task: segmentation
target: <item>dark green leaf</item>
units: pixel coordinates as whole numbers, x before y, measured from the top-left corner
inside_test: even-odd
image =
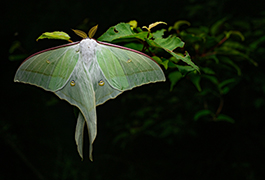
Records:
[[[20,47],[21,47],[21,43],[18,41],[14,41],[10,47],[9,49],[9,53],[13,53],[14,51]]]
[[[126,47],[140,51],[143,49],[143,44],[139,43],[137,43],[131,42],[133,43],[128,43],[123,46]]]
[[[259,38],[258,39],[251,43],[249,47],[253,50],[254,50],[259,47],[259,45],[265,41],[265,36],[263,36]]]
[[[220,59],[222,62],[227,64],[233,67],[234,69],[235,67],[235,71],[236,70],[238,75],[240,76],[241,74],[241,70],[238,66],[238,65],[234,63],[231,59],[225,56],[221,56],[223,57],[220,57]]]
[[[229,87],[225,87],[221,90],[221,94],[225,95],[226,94],[230,91],[230,88]]]
[[[168,68],[168,64],[169,60],[164,60],[164,61],[160,58],[156,56],[151,57],[159,64],[163,65],[166,70]]]
[[[234,83],[236,81],[235,78],[230,78],[232,79],[228,79],[221,82],[218,86],[220,89],[227,85],[231,83]]]
[[[215,114],[209,110],[205,109],[203,110],[201,110],[197,112],[194,116],[194,120],[196,121],[202,117],[207,116]]]
[[[210,29],[212,35],[215,35],[219,32],[220,28],[227,19],[227,17],[226,17],[224,18],[223,18],[219,20],[212,25]]]
[[[23,54],[20,54],[16,55],[11,55],[8,57],[10,61],[16,61],[25,59],[28,55]]]
[[[195,86],[199,92],[202,90],[200,84],[201,76],[199,74],[195,73],[191,73],[190,75],[189,73],[189,77],[191,81]]]
[[[206,34],[208,34],[209,30],[209,28],[205,26],[201,26],[199,27],[193,28],[195,27],[189,28],[188,27],[187,32],[191,34],[200,35],[200,36]]]
[[[203,76],[202,74],[202,77],[207,79],[211,81],[213,84],[218,85],[219,83],[218,79],[214,76],[204,74]]]
[[[177,68],[177,65],[171,61],[169,59],[168,66],[170,68]]]
[[[98,38],[99,41],[104,41],[111,42],[115,40],[124,39],[130,39],[134,38],[144,40],[147,36],[148,32],[143,31],[139,33],[134,33],[131,28],[130,24],[124,23],[120,23],[115,26],[110,27],[105,33]]]
[[[187,42],[192,43],[199,42],[203,40],[203,38],[199,36],[197,36],[193,34],[186,33],[185,31],[181,31],[180,34],[180,35],[184,41],[185,40]]]
[[[194,68],[190,66],[176,65],[176,66],[183,76],[184,76],[188,73],[196,70]]]
[[[253,63],[253,65],[257,66],[258,64],[246,54],[239,51],[230,47],[224,46],[220,46],[222,47],[218,48],[215,50],[217,54],[224,55],[231,55],[240,56],[248,60],[252,63]]]
[[[199,72],[199,67],[192,62],[189,54],[186,52],[186,56],[181,55],[183,54],[178,54],[172,51],[167,51],[177,59],[179,59],[186,63],[192,67]]]
[[[235,120],[229,116],[223,114],[219,114],[217,118],[216,117],[217,121],[225,121],[231,123],[235,123]]]
[[[226,38],[229,38],[232,34],[237,35],[242,39],[240,40],[244,41],[245,38],[241,32],[237,31],[228,31],[230,32],[225,32],[226,36]]]
[[[171,83],[170,90],[171,91],[172,91],[175,84],[183,77],[181,73],[178,71],[173,71],[175,72],[171,72],[168,76],[169,79]]]
[[[207,59],[214,60],[217,65],[219,63],[219,61],[218,57],[214,54],[212,55],[207,55],[206,57]]]
[[[223,43],[223,46],[225,46],[235,49],[242,50],[246,50],[247,48],[241,43],[233,41],[225,41],[227,42]]]
[[[180,20],[176,22],[175,23],[173,27],[173,29],[178,30],[179,29],[181,25],[185,24],[189,26],[191,25],[190,22],[189,22],[185,20]]]
[[[201,70],[206,74],[214,75],[215,73],[211,68],[205,67],[200,67]]]

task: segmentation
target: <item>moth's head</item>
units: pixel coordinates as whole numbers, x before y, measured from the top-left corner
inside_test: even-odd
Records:
[[[84,39],[89,38],[91,39],[95,34],[97,30],[98,26],[99,25],[97,25],[93,27],[89,30],[88,35],[84,32],[80,30],[76,30],[72,29],[76,34]]]
[[[81,40],[79,46],[80,44],[80,48],[81,52],[85,52],[87,50],[91,51],[95,49],[98,45],[97,41],[93,39],[87,38]]]

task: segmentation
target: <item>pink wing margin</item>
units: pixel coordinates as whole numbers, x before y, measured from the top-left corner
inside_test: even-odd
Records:
[[[98,41],[96,39],[96,42],[100,44],[114,47],[130,51],[143,55],[147,57],[159,65],[156,61],[149,56],[144,53],[141,52],[136,50],[121,46],[109,43]],[[22,63],[22,64],[30,58],[41,53],[46,52],[52,50],[58,49],[64,47],[70,46],[80,43],[80,41],[76,41],[76,42],[66,44],[57,46],[43,50],[35,53],[26,58]]]

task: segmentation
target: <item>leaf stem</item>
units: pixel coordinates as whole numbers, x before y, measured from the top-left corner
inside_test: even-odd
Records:
[[[210,52],[214,50],[216,48],[223,44],[223,43],[229,38],[225,37],[221,40],[214,46],[200,56],[203,57],[209,55],[215,54],[215,52],[209,53]]]
[[[221,112],[224,104],[224,101],[223,97],[220,97],[220,103],[218,108],[215,114],[216,118]]]

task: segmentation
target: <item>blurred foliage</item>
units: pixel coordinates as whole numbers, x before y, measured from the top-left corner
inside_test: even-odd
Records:
[[[235,8],[239,6],[238,1],[200,1],[190,0],[186,3],[178,4],[173,12],[168,12],[169,17],[163,19],[168,25],[160,24],[149,31],[139,25],[151,20],[135,18],[139,21],[118,24],[109,29],[113,35],[106,31],[107,37],[101,36],[99,40],[115,43],[147,53],[162,66],[167,77],[167,82],[147,85],[122,94],[118,97],[97,108],[98,116],[98,136],[95,142],[94,151],[94,162],[90,163],[85,156],[85,161],[81,163],[76,151],[73,137],[75,124],[71,106],[58,100],[57,97],[36,88],[20,85],[13,85],[7,90],[16,89],[9,101],[16,102],[9,106],[3,107],[4,111],[12,112],[0,120],[0,136],[4,143],[1,153],[2,161],[6,163],[0,174],[0,179],[14,178],[19,179],[43,179],[40,173],[49,179],[160,179],[173,176],[177,179],[248,179],[259,180],[265,177],[264,169],[265,131],[264,115],[265,105],[265,75],[264,71],[265,33],[265,13],[257,10],[263,6],[251,6],[256,2],[240,2],[242,6],[237,12],[231,15]],[[9,59],[16,63],[30,55],[32,47],[26,46],[25,40],[16,39],[10,44],[9,53]],[[96,23],[87,18],[74,28],[86,31]],[[176,45],[172,48],[162,43],[167,41]],[[160,19],[158,13],[151,18]],[[225,7],[230,8],[230,13],[224,11]],[[17,102],[16,113],[14,113],[13,107]],[[34,50],[40,50],[44,47],[37,46]],[[120,26],[128,31],[119,31]],[[103,8],[110,8],[106,4]],[[14,70],[8,74],[14,74]],[[118,23],[113,20],[112,24]],[[252,14],[248,16],[247,12]]]

